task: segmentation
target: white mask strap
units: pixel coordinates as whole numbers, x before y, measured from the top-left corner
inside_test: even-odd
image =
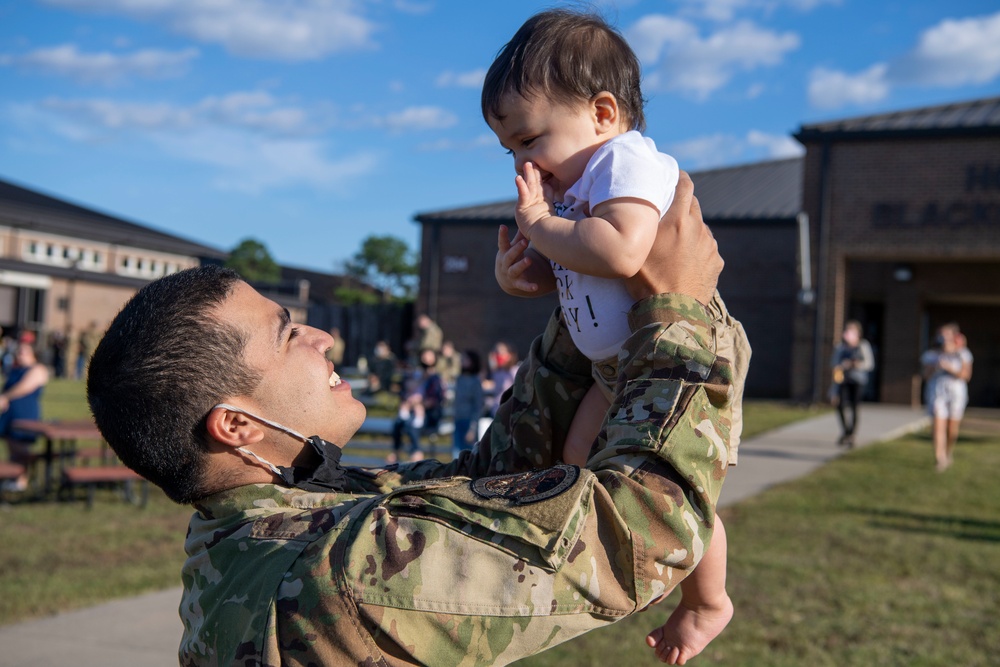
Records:
[[[241,408],[223,403],[213,406],[212,410],[220,408],[240,413],[255,420],[294,437],[304,442],[308,442],[308,439],[293,429],[286,427],[278,423],[264,418],[249,412]],[[252,454],[256,457],[258,455]]]
[[[281,472],[275,465],[251,451],[243,447],[236,448],[236,450],[245,456],[248,455],[273,472],[277,476],[281,477]]]

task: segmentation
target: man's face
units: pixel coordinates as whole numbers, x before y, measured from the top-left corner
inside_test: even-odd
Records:
[[[245,351],[246,363],[261,374],[261,382],[251,397],[241,397],[233,402],[261,416],[291,428],[305,436],[318,435],[331,442],[342,446],[352,437],[365,419],[365,407],[352,396],[350,386],[335,375],[333,364],[326,359],[325,352],[333,345],[332,337],[320,330],[291,322],[287,310],[261,295],[245,283],[239,281],[230,296],[215,313],[219,319],[243,332],[248,341]],[[285,438],[274,431],[273,439]]]
[[[558,202],[567,189],[581,177],[590,159],[599,146],[609,137],[601,135],[590,103],[583,101],[570,105],[549,103],[541,94],[525,98],[512,92],[504,98],[500,109],[503,119],[491,118],[489,124],[501,143],[514,157],[516,173],[523,175],[524,163],[531,162],[539,169],[543,183],[550,186]]]

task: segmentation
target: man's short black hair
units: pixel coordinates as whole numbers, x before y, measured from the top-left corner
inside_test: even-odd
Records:
[[[260,376],[247,367],[244,358],[245,334],[219,321],[213,312],[230,296],[240,277],[234,271],[216,266],[206,266],[178,272],[146,285],[130,299],[110,325],[90,361],[87,384],[88,401],[99,430],[124,464],[162,488],[170,498],[179,503],[190,503],[205,495],[203,477],[208,441],[204,420],[211,408],[226,397],[250,395],[259,382]]]
[[[540,12],[526,21],[499,53],[486,74],[481,98],[482,114],[488,123],[492,117],[502,121],[501,109],[504,98],[513,92],[528,99],[535,95],[543,95],[552,101],[565,104],[588,100],[601,91],[607,91],[615,95],[623,120],[629,128],[641,131],[645,130],[644,103],[641,90],[641,69],[638,59],[624,38],[602,18],[596,14],[561,8]]]

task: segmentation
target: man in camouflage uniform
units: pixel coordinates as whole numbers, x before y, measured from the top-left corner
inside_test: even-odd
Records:
[[[317,437],[305,438],[283,424],[334,442],[347,442],[365,414],[322,357],[330,337],[317,330],[290,324],[286,312],[219,268],[204,268],[164,278],[141,291],[115,320],[95,356],[87,392],[99,426],[122,459],[179,501],[196,505],[185,548],[182,665],[503,665],[623,618],[659,600],[696,566],[711,539],[714,509],[727,467],[732,392],[730,363],[713,353],[711,319],[700,301],[709,300],[722,263],[691,195],[690,180],[683,179],[674,206],[665,217],[652,258],[628,286],[639,301],[629,314],[633,335],[621,353],[616,400],[588,470],[559,464],[560,449],[577,403],[591,383],[590,362],[575,349],[565,328],[555,316],[533,347],[490,431],[475,450],[446,465],[432,461],[372,470],[339,468],[339,450]],[[197,328],[185,350],[218,371],[204,373],[201,384],[180,384],[184,371],[132,353],[146,335],[163,336],[166,323],[185,318],[179,325]],[[187,433],[165,430],[201,413]]]

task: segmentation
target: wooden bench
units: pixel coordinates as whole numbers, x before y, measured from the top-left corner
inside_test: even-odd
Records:
[[[62,483],[60,489],[60,496],[67,496],[71,501],[74,497],[76,488],[85,487],[87,494],[87,507],[92,508],[96,490],[98,486],[121,486],[126,501],[144,507],[147,503],[149,494],[148,481],[127,467],[120,465],[103,465],[99,466],[79,466],[64,468],[62,476]],[[135,490],[136,485],[141,487],[141,493],[137,494]]]
[[[450,419],[440,419],[436,428],[420,428],[420,439],[426,438],[429,444],[429,455],[433,457],[440,440],[447,445],[446,450],[451,451],[450,441],[454,430],[454,422]],[[395,418],[387,417],[367,417],[356,433],[360,434],[373,435],[391,437]]]

